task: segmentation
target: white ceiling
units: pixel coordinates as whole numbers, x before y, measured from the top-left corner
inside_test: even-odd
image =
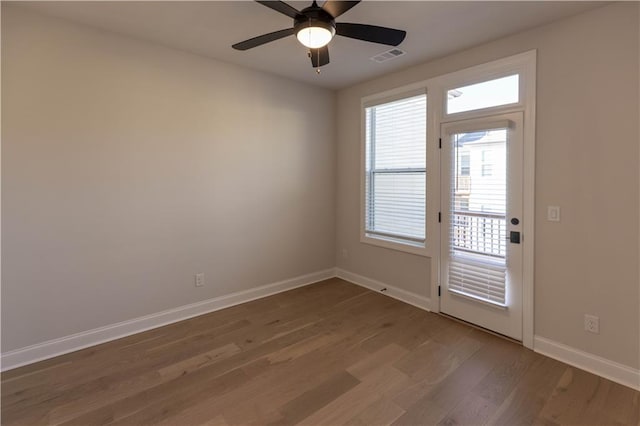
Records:
[[[535,2],[515,1],[511,2],[395,1],[364,1],[338,18],[336,22],[349,22],[373,24],[406,30],[408,35],[400,47],[408,54],[383,63],[375,63],[369,58],[391,47],[336,36],[329,45],[331,63],[323,67],[319,76],[311,66],[304,47],[292,36],[244,52],[231,49],[232,44],[258,35],[293,26],[291,19],[252,1],[143,1],[137,2],[47,1],[21,3],[21,5],[48,14],[202,55],[316,85],[336,89],[417,64],[504,36],[601,6],[603,2],[565,2],[557,1]],[[299,10],[308,6],[310,2],[293,1],[289,3]]]

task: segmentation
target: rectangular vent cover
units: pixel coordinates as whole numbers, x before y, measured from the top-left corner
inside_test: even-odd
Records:
[[[371,58],[374,61],[380,63],[403,55],[407,53],[402,50],[397,48],[393,48],[393,49],[386,51],[375,56]]]

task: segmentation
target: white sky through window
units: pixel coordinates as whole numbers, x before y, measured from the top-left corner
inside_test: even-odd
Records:
[[[449,114],[515,103],[519,102],[519,75],[515,74],[509,76],[457,88],[448,91],[447,108],[447,113]]]

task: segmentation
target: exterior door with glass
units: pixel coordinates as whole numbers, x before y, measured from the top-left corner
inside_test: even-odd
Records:
[[[440,292],[441,312],[518,340],[522,340],[522,267],[523,155],[522,113],[511,113],[476,119],[451,122],[442,125],[441,170],[442,193]]]

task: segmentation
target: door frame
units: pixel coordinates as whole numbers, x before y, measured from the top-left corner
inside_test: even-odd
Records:
[[[427,87],[427,110],[433,113],[428,114],[427,129],[427,187],[428,199],[438,204],[438,212],[442,211],[440,187],[440,131],[442,124],[465,119],[479,118],[512,112],[522,112],[524,121],[523,128],[523,187],[522,248],[523,252],[522,267],[523,271],[522,284],[522,345],[533,350],[534,338],[534,290],[535,208],[535,124],[536,102],[536,49],[530,51],[429,79],[422,83]],[[519,103],[452,114],[446,114],[447,90],[501,77],[515,73],[519,73]],[[440,300],[439,293],[441,282],[441,257],[440,250],[430,250],[431,264],[431,311],[440,313]],[[441,247],[441,237],[442,227],[435,216],[427,219],[427,234],[431,241],[430,247]],[[429,233],[429,229],[437,231]]]
[[[505,143],[505,182],[506,186],[505,225],[505,239],[511,229],[521,232],[522,224],[515,225],[509,224],[509,218],[516,217],[521,219],[523,206],[522,196],[523,122],[523,112],[514,112],[479,118],[464,119],[444,123],[441,128],[442,147],[441,154],[441,187],[447,191],[441,191],[442,198],[440,204],[442,208],[440,262],[441,284],[440,307],[441,311],[450,315],[479,325],[519,341],[523,338],[522,286],[523,272],[522,268],[523,246],[520,242],[516,245],[505,242],[505,257],[506,283],[510,283],[506,292],[507,300],[506,306],[497,305],[461,294],[450,295],[447,289],[448,264],[452,261],[450,233],[451,229],[451,193],[452,177],[456,175],[456,170],[452,169],[453,138],[455,134],[493,129],[503,129],[507,131]],[[447,302],[447,312],[443,311]]]

